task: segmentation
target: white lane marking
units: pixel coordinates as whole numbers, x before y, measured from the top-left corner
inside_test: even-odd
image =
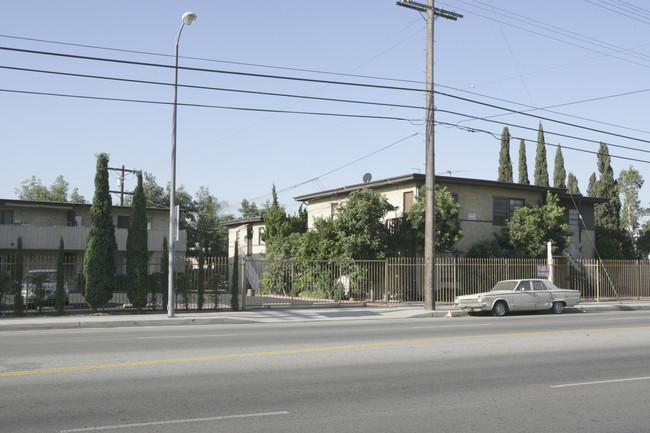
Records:
[[[645,377],[640,377],[632,378],[618,379],[598,381],[587,382],[577,383],[570,383],[566,384],[554,385],[550,386],[550,388],[559,388],[579,386],[595,385],[600,384],[604,384],[622,382],[650,380],[650,376]]]
[[[70,433],[91,432],[107,430],[114,430],[128,428],[143,427],[161,425],[166,425],[214,421],[245,418],[283,415],[288,415],[290,412],[283,411],[279,412],[275,412],[255,413],[235,415],[211,417],[207,418],[186,419],[152,422],[148,422],[128,424],[115,425],[91,427],[65,430],[61,430],[61,433]]]
[[[179,338],[197,338],[220,337],[231,336],[235,336],[238,334],[214,334],[212,335],[179,335],[157,336],[152,336],[138,337],[135,339],[158,339]]]
[[[491,326],[494,324],[484,324],[474,323],[476,324],[458,325],[438,325],[426,326],[410,327],[410,329],[430,329],[447,328],[468,327],[480,327]]]

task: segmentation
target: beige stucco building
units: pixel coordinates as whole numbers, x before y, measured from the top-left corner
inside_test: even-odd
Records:
[[[0,199],[0,266],[13,263],[17,245],[17,238],[22,237],[23,257],[49,261],[57,255],[61,237],[63,236],[67,274],[69,281],[76,281],[82,265],[90,227],[90,217],[91,205],[87,204]],[[150,255],[150,272],[158,272],[163,258],[163,243],[169,232],[169,210],[162,208],[147,208],[148,248]],[[126,272],[125,266],[126,244],[131,208],[126,206],[113,206],[112,210],[117,248],[116,257],[116,272],[121,275]],[[181,229],[176,249],[176,266],[183,266],[186,247],[186,232]]]
[[[548,190],[559,198],[559,205],[566,209],[569,229],[573,234],[568,252],[576,258],[593,258],[595,249],[591,241],[595,236],[594,205],[603,201],[599,199],[569,194],[566,189],[446,176],[436,176],[436,184],[446,187],[460,206],[460,218],[463,237],[454,247],[455,251],[463,253],[476,243],[489,238],[501,230],[514,210],[525,205],[538,206],[543,204]],[[343,187],[295,197],[293,199],[307,204],[309,228],[313,228],[315,218],[336,217],[339,206],[344,206],[350,193],[365,187],[371,188],[385,196],[397,209],[386,215],[385,219],[399,218],[410,208],[417,198],[420,188],[425,182],[425,174],[409,174],[401,176]]]

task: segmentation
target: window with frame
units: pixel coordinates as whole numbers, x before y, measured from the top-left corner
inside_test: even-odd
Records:
[[[0,224],[13,224],[13,210],[9,210],[5,209],[4,210],[0,210]]]
[[[523,199],[503,197],[493,197],[493,225],[505,225],[507,221],[511,219],[515,211],[525,205],[525,200]]]
[[[126,215],[118,215],[117,218],[117,228],[126,229],[128,229],[129,224],[130,216]]]

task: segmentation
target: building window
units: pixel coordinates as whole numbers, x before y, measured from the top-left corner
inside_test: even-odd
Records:
[[[117,228],[126,229],[128,229],[130,216],[126,215],[118,215],[117,218]]]
[[[152,216],[148,216],[146,217],[147,221],[147,230],[151,230],[152,228]]]
[[[13,210],[0,210],[0,224],[13,224]]]
[[[264,227],[260,227],[259,229],[258,227],[258,245],[264,245],[265,243],[263,239],[265,229]]]
[[[580,236],[580,215],[577,209],[569,209],[568,214],[568,230],[571,234],[571,239],[572,243],[577,243],[581,241]]]
[[[333,202],[335,203],[331,203],[331,217],[332,219],[336,219],[338,215],[338,206],[339,206],[338,202]]]
[[[524,206],[526,201],[523,199],[512,198],[502,197],[493,197],[493,225],[505,225],[507,221],[511,219],[513,214],[515,210]]]
[[[413,191],[408,191],[410,192],[404,192],[403,195],[403,211],[405,212],[409,210],[412,206],[414,202],[414,195]]]

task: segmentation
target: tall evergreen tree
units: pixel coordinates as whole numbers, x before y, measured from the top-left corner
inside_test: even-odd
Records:
[[[88,237],[82,272],[84,283],[82,288],[84,299],[94,311],[111,299],[114,286],[116,241],[115,240],[115,229],[113,224],[112,203],[109,190],[108,169],[109,156],[101,152],[97,157],[97,169],[95,179],[95,191],[91,208],[91,226]]]
[[[24,301],[22,297],[21,287],[24,274],[24,264],[23,245],[22,236],[17,237],[16,262],[13,272],[12,278],[14,291],[14,314],[19,317],[24,315]]]
[[[166,309],[168,304],[168,288],[169,266],[169,258],[168,243],[167,236],[163,237],[162,249],[163,251],[161,259],[161,268],[162,272],[161,285],[160,289],[162,292],[162,303],[163,309]]]
[[[137,172],[137,185],[134,192],[129,221],[126,246],[127,288],[127,295],[133,307],[140,311],[146,306],[148,295],[148,239],[146,209],[146,198],[144,193],[142,172]]]
[[[553,186],[556,188],[566,188],[566,170],[564,164],[564,160],[560,144],[558,146],[554,163],[554,181]]]
[[[57,264],[55,298],[55,304],[56,310],[58,315],[63,315],[65,306],[65,287],[64,264],[64,240],[62,235],[60,238],[60,243],[57,256]]]
[[[535,162],[534,183],[535,185],[549,187],[549,178],[547,166],[547,161],[544,134],[541,122],[540,121],[539,127],[537,145],[536,158]]]
[[[202,311],[205,300],[205,290],[204,281],[206,281],[205,276],[205,261],[204,246],[201,244],[199,244],[198,253],[198,276],[197,281],[197,310]]]
[[[519,153],[519,161],[518,170],[519,176],[518,183],[526,185],[530,184],[528,173],[526,153],[525,143],[522,138],[520,142]]]
[[[513,173],[512,164],[510,156],[510,136],[508,127],[507,126],[503,128],[501,143],[499,162],[498,181],[501,182],[506,182],[513,183]]]
[[[642,207],[639,198],[639,192],[645,182],[639,171],[630,166],[628,170],[622,170],[619,176],[618,182],[621,195],[623,198],[623,203],[621,215],[621,229],[625,231],[629,239],[633,241],[639,234],[640,222],[640,218],[647,214],[648,210]]]
[[[597,177],[595,172],[593,172],[590,177],[589,179],[589,183],[587,189],[587,196],[592,197],[597,197],[597,193],[598,185]]]
[[[265,230],[262,237],[268,249],[275,239],[281,239],[285,237],[289,234],[289,229],[286,214],[284,208],[279,205],[275,184],[272,187],[272,202],[264,219],[265,226]]]
[[[236,239],[234,248],[233,267],[232,277],[231,284],[232,282],[231,293],[231,305],[232,311],[239,311],[239,296],[238,298],[239,290],[239,249],[238,242]]]
[[[569,193],[575,195],[579,195],[581,194],[578,186],[578,181],[575,175],[571,172],[569,172],[568,175],[567,187]]]
[[[620,225],[620,214],[621,204],[619,196],[618,185],[614,177],[613,169],[610,164],[611,160],[607,145],[601,142],[598,154],[598,169],[601,175],[597,185],[596,197],[607,199],[607,203],[602,203],[595,205],[595,216],[597,233],[598,237],[609,237],[617,239],[621,236]]]

